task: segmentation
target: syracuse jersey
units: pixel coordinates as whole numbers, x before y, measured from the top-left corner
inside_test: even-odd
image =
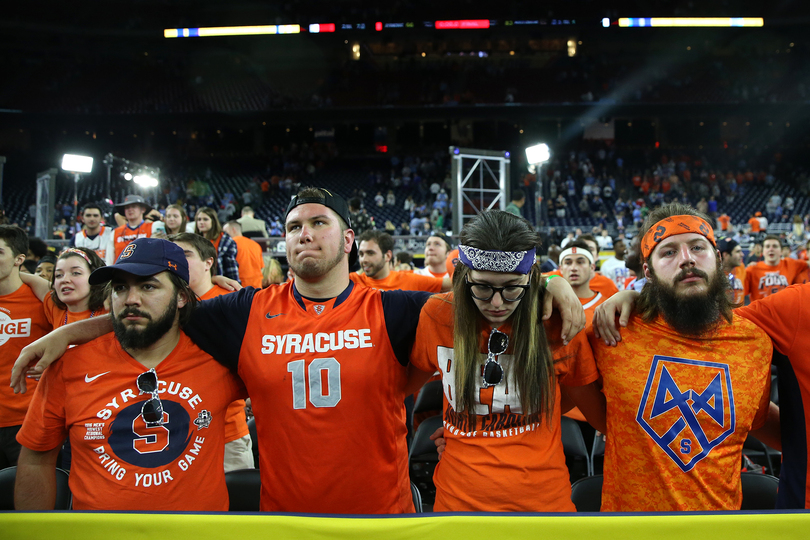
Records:
[[[437,490],[434,511],[536,512],[575,512],[571,497],[569,473],[565,463],[560,426],[560,385],[581,386],[597,380],[598,375],[589,344],[582,332],[564,347],[550,338],[561,334],[561,322],[558,317],[544,324],[554,354],[556,382],[552,425],[548,425],[543,417],[523,414],[513,372],[510,367],[514,357],[510,354],[499,355],[498,361],[505,367],[506,381],[484,390],[479,379],[474,426],[466,415],[456,411],[453,336],[454,321],[453,294],[448,293],[428,299],[421,315],[411,359],[414,366],[426,372],[440,370],[444,387],[443,408],[444,437],[448,444],[435,471],[434,480]],[[486,341],[491,331],[487,328],[481,332],[481,365],[486,361]],[[508,324],[499,329],[509,335]]]
[[[435,292],[440,292],[442,287],[442,278],[437,278],[430,276],[424,276],[410,272],[395,271],[393,269],[385,279],[373,279],[366,275],[351,272],[350,277],[355,283],[380,290],[405,290]]]
[[[609,347],[594,336],[592,328],[588,333],[603,381],[603,388],[607,401],[607,431],[601,511],[684,511],[739,510],[742,500],[740,477],[741,450],[748,432],[763,426],[769,406],[771,344],[764,332],[745,319],[735,316],[731,325],[722,320],[719,328],[705,337],[682,336],[659,319],[647,324],[636,314],[622,332],[622,340],[617,347]]]
[[[261,507],[262,511],[361,514],[414,512],[408,473],[404,397],[408,358],[425,293],[397,291],[386,292],[350,284],[338,297],[321,300],[303,298],[291,282],[261,290],[248,288],[201,303],[185,330],[202,348],[227,365],[235,366],[250,394],[257,427],[262,488]]]
[[[808,275],[808,266],[807,261],[786,258],[780,260],[779,265],[771,266],[762,261],[746,269],[745,294],[749,296],[752,301],[777,293],[791,285],[806,283]]]
[[[738,308],[734,313],[754,322],[770,336],[777,351],[774,355],[774,363],[778,368],[778,377],[782,447],[782,462],[777,502],[777,508],[797,509],[810,509],[810,477],[807,472],[810,461],[810,430],[807,426],[810,413],[810,335],[804,327],[810,308],[810,284],[790,286],[778,295],[773,295],[742,308]]]
[[[72,453],[70,484],[75,510],[114,510],[227,511],[229,505],[222,464],[224,457],[224,424],[226,408],[235,398],[244,397],[244,387],[229,371],[199,349],[183,333],[174,351],[155,368],[159,381],[157,390],[164,409],[164,424],[148,428],[141,414],[142,407],[150,395],[141,395],[136,384],[137,377],[147,369],[123,350],[114,335],[110,333],[88,343],[71,349],[44,373],[17,441],[35,451],[47,451],[58,447],[69,434]]]
[[[71,239],[71,245],[90,249],[96,252],[106,265],[112,265],[115,260],[115,240],[114,242],[115,229],[107,226],[100,226],[100,232],[96,235],[91,237],[86,234],[86,230],[82,230]]]
[[[45,335],[53,329],[48,321],[42,303],[28,286],[24,284],[16,291],[7,295],[0,296],[0,372],[8,374],[23,347]],[[0,427],[18,426],[22,424],[37,382],[27,378],[28,392],[24,394],[15,394],[8,384],[0,384]]]
[[[730,274],[729,272],[729,280],[733,303],[742,305],[745,298],[746,268],[744,265],[736,266]]]
[[[589,288],[595,292],[601,293],[605,300],[616,294],[619,290],[613,280],[597,272],[593,274],[593,275],[589,283]],[[562,276],[559,268],[543,275],[553,275]]]

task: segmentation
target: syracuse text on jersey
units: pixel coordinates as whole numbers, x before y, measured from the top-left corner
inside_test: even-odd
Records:
[[[261,352],[266,355],[273,354],[298,354],[333,351],[344,349],[371,348],[374,346],[371,340],[371,329],[348,329],[330,333],[321,332],[314,334],[310,333],[304,334],[266,335],[262,336],[262,347]]]
[[[5,344],[10,338],[30,337],[32,318],[14,319],[10,316],[10,312],[6,308],[0,307],[0,345]]]
[[[530,431],[534,431],[541,426],[539,414],[523,415],[513,371],[509,367],[513,359],[513,355],[501,354],[498,360],[504,368],[506,379],[504,383],[488,388],[483,388],[479,379],[475,393],[478,397],[474,421],[470,422],[468,415],[456,412],[456,400],[453,394],[455,387],[455,373],[452,368],[454,352],[452,348],[438,346],[437,357],[442,374],[444,394],[450,405],[445,412],[443,424],[453,435],[464,437],[482,437],[497,438],[517,436]]]
[[[205,447],[206,432],[198,433],[209,426],[213,417],[208,410],[200,409],[193,422],[186,409],[178,400],[183,401],[195,412],[203,403],[202,398],[192,389],[177,382],[159,380],[157,389],[163,408],[163,423],[156,426],[148,425],[141,414],[144,401],[138,390],[129,388],[113,396],[95,415],[103,422],[84,422],[84,441],[99,441],[98,446],[91,446],[98,458],[98,465],[119,481],[125,481],[135,487],[152,487],[170,482],[190,469]],[[133,467],[132,474],[128,473],[127,467]]]

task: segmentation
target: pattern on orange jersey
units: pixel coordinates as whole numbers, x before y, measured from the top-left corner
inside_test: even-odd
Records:
[[[808,266],[806,261],[801,261],[794,259],[786,258],[780,260],[779,265],[773,266],[769,265],[762,261],[746,269],[745,284],[745,295],[749,295],[752,302],[776,293],[792,285],[806,283],[808,275]]]
[[[70,485],[75,510],[120,510],[223,511],[228,509],[228,497],[223,473],[225,412],[229,403],[245,394],[243,386],[229,371],[199,349],[183,333],[174,351],[155,368],[159,380],[158,391],[164,410],[164,425],[148,427],[140,413],[144,402],[152,396],[139,393],[136,380],[147,369],[124,351],[111,333],[67,351],[61,360],[47,369],[33,397],[32,406],[16,439],[23,445],[38,452],[57,448],[69,434],[72,451]]]
[[[500,384],[486,389],[479,387],[474,423],[455,409],[453,357],[453,293],[433,296],[423,308],[411,357],[413,365],[423,371],[441,370],[444,391],[443,408],[446,449],[433,477],[437,490],[435,511],[489,511],[494,512],[517,511],[575,511],[570,499],[570,482],[561,440],[559,385],[580,386],[594,382],[598,376],[589,345],[583,334],[577,336],[565,347],[559,340],[561,321],[556,317],[545,324],[554,356],[557,381],[551,427],[537,414],[527,416],[523,414],[513,372],[510,367],[514,357],[510,354],[499,355],[499,361],[505,368],[506,380]],[[486,340],[491,332],[488,328],[481,331],[481,366],[485,362]],[[509,335],[511,329],[506,323],[499,328]]]
[[[660,319],[647,324],[635,315],[622,333],[622,340],[617,347],[609,347],[595,337],[591,329],[588,334],[603,381],[603,388],[607,401],[608,437],[606,441],[602,511],[739,510],[742,498],[739,473],[742,445],[749,431],[761,427],[766,416],[769,402],[771,344],[765,333],[748,321],[735,316],[731,326],[723,321],[718,329],[705,337],[687,337],[678,334]]]
[[[116,227],[114,233],[114,239],[115,259],[116,261],[127,245],[138,238],[151,237],[153,233],[153,229],[156,222],[148,221],[144,221],[137,227],[133,228],[126,224]]]
[[[442,285],[442,278],[435,278],[431,276],[424,276],[416,274],[412,272],[403,272],[391,270],[387,278],[381,279],[374,279],[369,276],[352,272],[350,277],[354,282],[365,286],[382,290],[407,290],[433,292],[437,292],[441,291]]]
[[[8,374],[23,347],[45,335],[52,330],[52,325],[48,322],[42,303],[28,286],[24,284],[17,291],[0,297],[0,372]],[[29,391],[24,394],[15,394],[9,384],[0,384],[0,427],[4,427],[21,425],[28,409],[36,382],[33,378],[27,380]]]

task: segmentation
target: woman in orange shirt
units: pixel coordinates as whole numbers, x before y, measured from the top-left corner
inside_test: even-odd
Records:
[[[26,275],[21,278],[44,304],[46,316],[55,329],[69,323],[106,314],[104,285],[91,286],[88,282],[91,271],[106,265],[103,261],[93,250],[79,247],[66,249],[58,256],[51,283],[37,276]]]
[[[543,278],[535,261],[535,246],[541,242],[529,222],[503,211],[491,211],[478,215],[461,231],[458,260],[453,279],[453,292],[432,296],[422,310],[410,362],[424,372],[440,371],[444,387],[443,422],[446,447],[433,477],[437,491],[434,511],[544,512],[576,510],[570,500],[570,482],[561,439],[561,393],[566,393],[598,430],[605,430],[604,398],[596,385],[598,374],[586,336],[578,335],[566,346],[560,338],[561,320],[540,321],[544,286],[553,278]]]

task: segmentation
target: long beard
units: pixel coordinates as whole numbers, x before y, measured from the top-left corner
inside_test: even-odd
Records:
[[[705,272],[695,269],[682,271],[675,279],[676,284],[687,277],[698,276],[706,280],[710,286],[703,294],[684,294],[677,291],[675,285],[664,284],[652,271],[647,287],[650,287],[650,294],[665,321],[677,332],[689,336],[700,336],[710,332],[721,320],[722,309],[729,285],[728,279],[719,267],[710,280]]]
[[[159,319],[152,321],[148,314],[139,311],[133,308],[127,308],[117,314],[113,313],[111,315],[115,335],[124,350],[137,350],[144,349],[154,344],[168,332],[173,327],[177,313],[177,298],[175,297]],[[143,328],[127,327],[121,319],[129,315],[135,315],[147,318],[151,321]]]

